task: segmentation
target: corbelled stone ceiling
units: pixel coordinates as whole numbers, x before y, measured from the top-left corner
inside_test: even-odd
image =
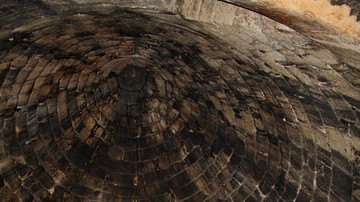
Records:
[[[360,4],[355,0],[224,0],[155,0],[151,1],[129,0],[32,0],[24,1],[0,0],[0,201],[243,201],[360,201],[360,26],[357,20]]]

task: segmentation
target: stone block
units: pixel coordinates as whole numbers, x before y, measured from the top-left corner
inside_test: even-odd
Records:
[[[197,20],[199,16],[200,8],[201,8],[202,0],[183,0],[181,5],[180,8],[180,14],[186,18],[186,19]]]
[[[203,0],[202,2],[198,20],[200,21],[207,22],[213,22],[215,14],[216,1],[214,0]]]
[[[230,4],[219,1],[216,1],[215,7],[214,10],[214,18],[213,18],[215,23],[219,24],[232,25],[233,23],[236,11],[237,8],[234,6]]]

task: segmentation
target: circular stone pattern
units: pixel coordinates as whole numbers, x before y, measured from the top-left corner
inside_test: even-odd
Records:
[[[243,61],[221,40],[200,30],[198,26],[171,16],[166,20],[123,10],[109,14],[73,14],[50,17],[33,25],[25,26],[13,33],[12,39],[1,49],[0,88],[1,166],[0,185],[8,200],[67,201],[172,201],[176,200],[207,201],[243,201],[310,199],[315,194],[326,195],[330,189],[340,196],[351,193],[352,187],[347,187],[352,178],[328,161],[330,154],[315,145],[313,140],[303,135],[299,125],[287,121],[295,119],[286,112],[293,106],[303,106],[314,124],[331,120],[321,119],[319,113],[309,111],[315,104],[303,86],[285,79],[276,80],[255,66]],[[344,185],[339,192],[333,183],[340,177]]]

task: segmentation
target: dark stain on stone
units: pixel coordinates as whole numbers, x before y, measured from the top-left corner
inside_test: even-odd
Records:
[[[90,31],[81,31],[79,32],[75,32],[74,35],[79,38],[88,36],[92,36],[96,34],[95,33]]]

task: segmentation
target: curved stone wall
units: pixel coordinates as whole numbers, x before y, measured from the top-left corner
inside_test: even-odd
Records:
[[[357,22],[347,14],[358,12],[354,1],[345,1],[353,7],[331,7],[330,2],[319,1],[336,12],[340,10],[345,12],[337,19],[355,29],[344,29],[336,23],[323,20],[323,14],[315,14],[310,22],[307,9],[319,9],[295,4],[297,12],[278,1],[200,1],[163,0],[159,1],[87,1],[83,0],[65,1],[50,1],[23,2],[3,1],[0,8],[0,194],[3,201],[356,201],[360,200],[360,75],[358,58],[359,46],[356,32]]]

